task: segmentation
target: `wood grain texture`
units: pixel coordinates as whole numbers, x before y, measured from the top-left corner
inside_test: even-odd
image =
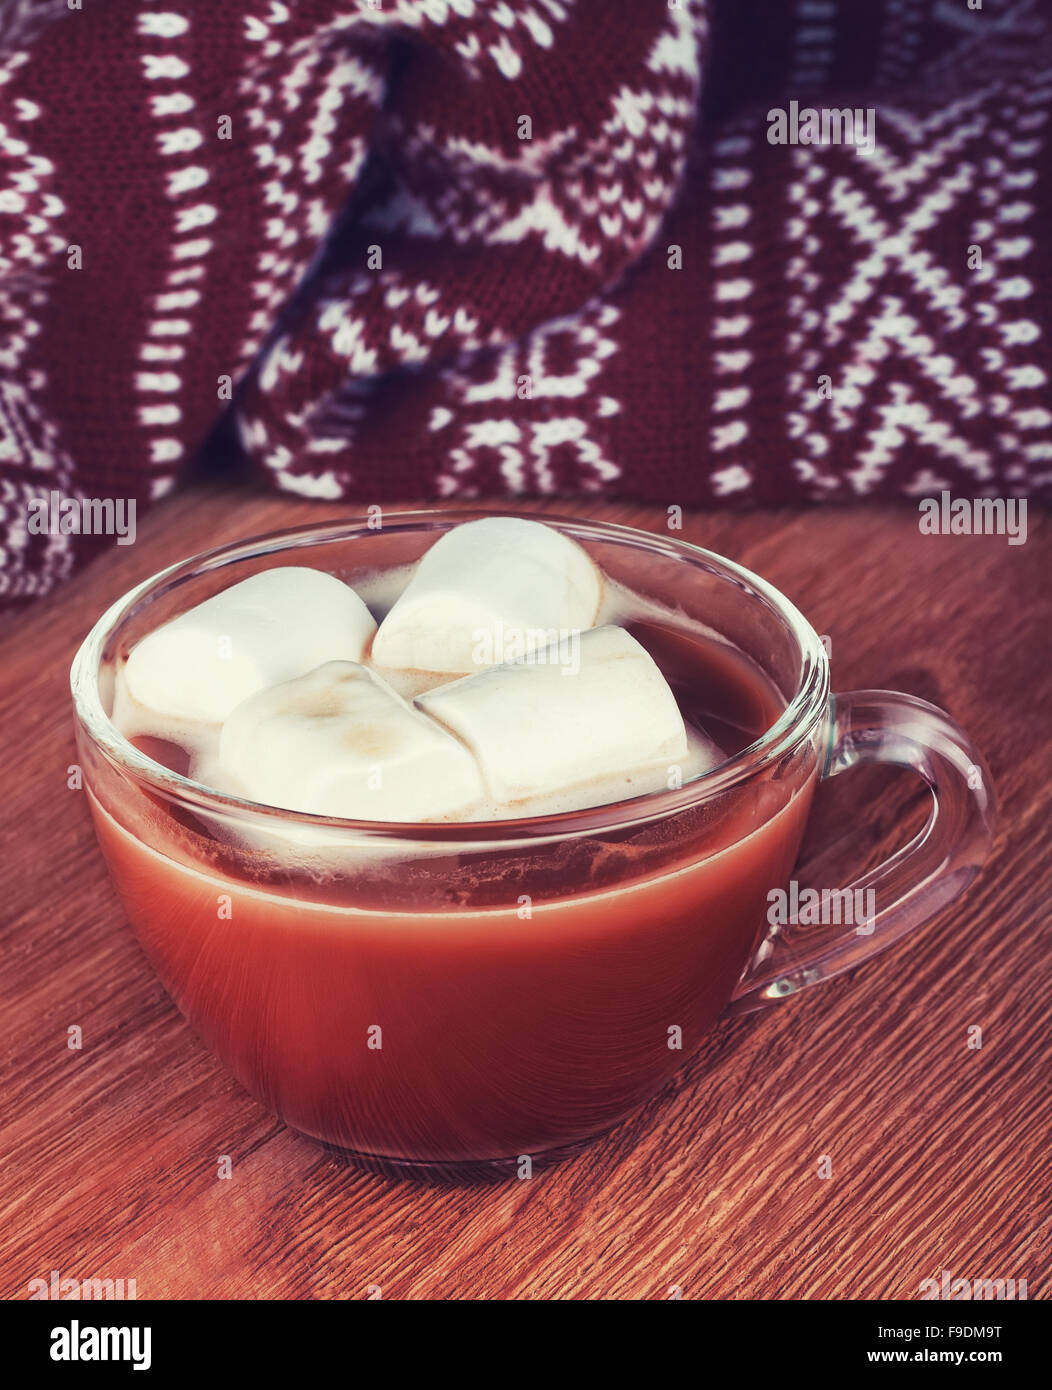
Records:
[[[385,1298],[667,1298],[672,1284],[687,1298],[913,1298],[928,1275],[1027,1278],[1030,1298],[1048,1297],[1052,1230],[1049,1073],[1050,693],[1047,517],[1031,516],[1028,544],[1010,548],[1003,537],[921,537],[910,507],[688,516],[683,535],[747,565],[777,584],[831,640],[836,688],[896,687],[944,704],[987,753],[1001,805],[1000,831],[987,869],[965,898],[922,932],[860,970],[751,1017],[723,1025],[663,1095],[578,1157],[531,1179],[494,1186],[425,1186],[348,1168],[268,1116],[213,1059],[168,1001],[124,921],[95,844],[83,795],[66,788],[66,768],[74,759],[67,672],[78,643],[103,608],[132,584],[170,562],[229,539],[343,514],[346,509],[200,485],[162,505],[140,528],[137,544],[105,555],[57,596],[0,624],[4,877],[0,970],[3,1160],[0,1178],[0,1296],[25,1299],[32,1277],[135,1277],[139,1298],[363,1298],[378,1283]],[[856,773],[828,785],[812,828],[853,867],[904,838],[918,798],[908,779]],[[629,505],[552,505],[658,531],[664,511]],[[966,1049],[968,1026],[982,1026],[982,1051]],[[71,1024],[84,1029],[83,1051],[66,1048]],[[232,1157],[233,1179],[216,1179],[220,1154]],[[832,1178],[817,1176],[820,1156],[832,1158]]]

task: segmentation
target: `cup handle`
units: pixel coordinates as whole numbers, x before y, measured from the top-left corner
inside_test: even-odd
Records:
[[[909,843],[847,886],[849,891],[874,894],[851,902],[873,903],[874,913],[860,924],[855,913],[835,912],[832,894],[823,921],[831,915],[850,920],[850,925],[770,926],[741,977],[726,1012],[729,1017],[749,1013],[858,966],[927,921],[963,892],[978,872],[989,851],[995,809],[991,782],[984,760],[967,735],[940,709],[922,700],[894,691],[857,691],[831,697],[828,747],[821,775],[824,780],[865,762],[899,766],[915,771],[931,790],[932,806],[926,825]]]

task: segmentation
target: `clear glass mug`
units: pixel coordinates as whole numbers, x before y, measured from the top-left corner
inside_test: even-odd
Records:
[[[314,565],[346,579],[415,561],[442,531],[488,512],[446,509],[390,514],[378,530],[356,521],[283,532],[216,549],[151,577],[113,605],[86,638],[71,669],[78,749],[98,839],[130,922],[171,996],[196,1031],[253,1095],[298,1131],[375,1165],[457,1170],[563,1155],[612,1126],[663,1087],[722,1015],[756,1010],[857,965],[929,919],[965,889],[989,851],[993,810],[990,781],[979,752],[945,713],[909,695],[874,690],[830,696],[827,654],[811,626],[781,593],[746,569],[683,541],[613,525],[545,515],[543,519],[583,544],[608,575],[704,624],[745,653],[781,691],[785,711],[764,734],[727,763],[679,787],[603,807],[534,819],[441,826],[333,820],[281,811],[220,794],[149,759],[110,723],[114,662],[154,627],[248,574],[280,564]],[[872,893],[877,911],[864,925],[769,926],[770,893],[790,879],[816,783],[866,761],[911,768],[933,793],[929,821],[908,845],[846,888]]]

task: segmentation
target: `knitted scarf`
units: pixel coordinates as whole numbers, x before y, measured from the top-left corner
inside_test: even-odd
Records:
[[[1052,158],[1052,21],[1042,0],[329,0],[0,0],[0,603],[19,603],[51,589],[113,535],[57,518],[58,502],[100,519],[105,499],[136,500],[140,514],[189,473],[233,454],[270,485],[304,497],[372,502],[568,493],[692,506],[747,506],[934,494],[1048,498],[1052,479]]]

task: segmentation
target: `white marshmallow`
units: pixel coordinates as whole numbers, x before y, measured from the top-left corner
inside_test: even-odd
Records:
[[[303,675],[329,660],[360,661],[376,628],[371,613],[355,591],[329,573],[305,567],[288,566],[263,571],[224,590],[147,635],[130,653],[123,675],[124,695],[132,704],[122,712],[145,731],[167,720],[219,723],[240,703],[263,688]]]
[[[629,796],[665,785],[672,766],[683,767],[688,755],[687,735],[677,703],[658,666],[638,641],[622,628],[613,625],[596,628],[580,635],[579,668],[531,659],[504,665],[438,687],[418,697],[415,704],[460,737],[476,756],[492,798],[499,803],[514,803],[594,781],[608,790],[618,779],[632,781],[632,773],[651,768],[655,774],[646,785],[633,784]]]
[[[517,658],[556,639],[557,635],[590,628],[596,622],[602,595],[601,572],[583,548],[554,529],[538,522],[510,517],[489,517],[461,525],[441,536],[419,562],[410,581],[381,624],[373,644],[373,660],[381,667],[461,674]]]
[[[219,763],[253,801],[286,809],[349,819],[404,821],[426,821],[467,815],[482,799],[485,791],[474,758],[452,735],[409,705],[368,668],[348,662],[328,662],[307,675],[253,695],[234,710],[224,724],[219,741]]]

